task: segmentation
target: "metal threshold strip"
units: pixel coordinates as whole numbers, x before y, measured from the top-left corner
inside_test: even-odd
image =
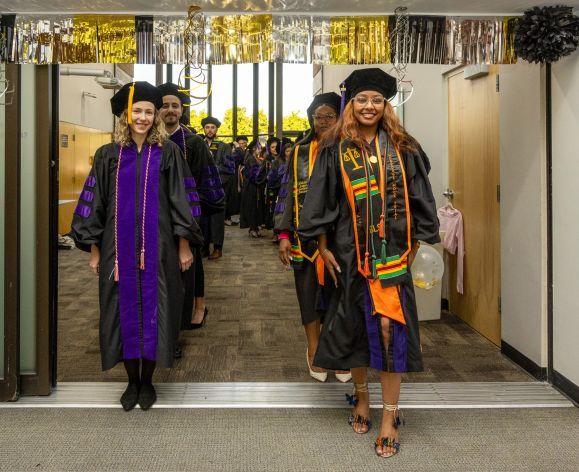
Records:
[[[227,383],[178,383],[156,384],[158,400],[154,408],[341,408],[347,406],[344,393],[351,393],[351,384],[327,383],[231,382]],[[548,384],[539,382],[467,382],[463,383],[402,383],[400,407],[410,409],[536,408],[573,407],[573,403]],[[60,382],[52,394],[45,397],[21,397],[19,401],[0,403],[0,408],[120,408],[119,399],[127,384],[116,382],[104,383]],[[379,383],[370,384],[371,408],[378,408],[382,406]]]

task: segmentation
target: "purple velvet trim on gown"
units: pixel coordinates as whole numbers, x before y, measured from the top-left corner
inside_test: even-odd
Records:
[[[83,190],[81,193],[80,198],[85,201],[90,202],[92,202],[94,198],[94,193],[90,191],[86,190]]]
[[[392,326],[391,335],[393,336],[392,345],[394,366],[393,371],[401,373],[407,371],[407,327],[401,323],[390,319]],[[401,302],[403,313],[406,313],[406,295],[404,286],[401,286]]]
[[[117,211],[117,243],[119,271],[119,280],[118,284],[119,296],[120,330],[124,359],[141,359],[140,332],[140,321],[138,287],[138,262],[135,232],[140,226],[136,221],[136,197],[135,192],[137,151],[135,145],[123,149],[118,178],[118,194],[116,200],[119,205]]]
[[[93,188],[96,184],[96,178],[93,176],[88,176],[86,180],[85,185],[86,187]]]
[[[86,218],[90,215],[92,210],[91,207],[78,203],[75,209],[75,214],[79,215],[80,216]]]
[[[364,309],[368,342],[369,353],[370,357],[369,366],[374,369],[381,370],[383,369],[383,361],[382,344],[379,331],[380,327],[380,315],[373,315],[373,306],[370,291],[366,281],[364,284],[364,298],[365,302]]]
[[[275,214],[282,214],[285,210],[285,203],[281,201],[278,201],[276,204],[274,211]]]
[[[150,360],[156,360],[157,354],[157,334],[158,324],[157,320],[158,310],[157,296],[158,276],[157,271],[158,257],[159,197],[158,193],[162,151],[160,146],[155,145],[152,149],[147,188],[145,231],[145,270],[141,271],[141,285],[143,328],[143,358]],[[143,148],[141,163],[141,190],[145,187],[146,157],[148,149]],[[144,191],[141,192],[141,200],[143,203]]]
[[[136,235],[140,235],[141,221],[137,221],[137,216],[142,214],[142,206],[144,183],[149,149],[146,144],[141,151],[141,176],[138,209],[135,194],[137,152],[135,146],[124,148],[119,176],[119,193],[117,201],[122,203],[118,209],[119,308],[120,315],[121,335],[124,359],[137,359],[143,357],[150,360],[156,360],[157,344],[157,302],[158,218],[159,204],[158,197],[160,166],[162,147],[154,146],[151,152],[147,190],[147,202],[145,228],[145,271],[139,269],[140,250],[136,244]],[[140,301],[138,286],[140,277],[141,286]]]
[[[197,218],[201,216],[202,212],[200,206],[196,205],[191,207],[190,208],[191,215],[195,218]]]

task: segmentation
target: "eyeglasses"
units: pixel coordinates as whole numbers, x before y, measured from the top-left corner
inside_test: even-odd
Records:
[[[353,100],[356,104],[361,105],[366,105],[369,101],[374,105],[380,105],[384,103],[386,99],[382,96],[378,96],[368,97],[364,95],[360,95],[355,97],[354,96]]]
[[[315,120],[322,121],[329,121],[334,119],[338,116],[335,114],[326,114],[318,115],[320,114],[316,115],[312,115]]]

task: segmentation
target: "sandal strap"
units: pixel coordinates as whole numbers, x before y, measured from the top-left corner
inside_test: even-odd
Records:
[[[367,381],[363,383],[354,383],[354,393],[364,393],[369,392],[368,385]]]
[[[396,439],[388,437],[378,437],[375,442],[374,448],[379,447],[385,448],[388,447],[396,449],[397,453],[400,449],[400,443]]]
[[[395,414],[395,418],[393,423],[393,427],[397,429],[401,426],[399,425],[404,425],[405,423],[403,415],[397,404],[391,404],[383,403],[384,410],[390,412],[394,412]]]
[[[348,420],[349,425],[358,424],[365,426],[371,427],[371,420],[368,418],[358,414],[354,415],[351,415]]]

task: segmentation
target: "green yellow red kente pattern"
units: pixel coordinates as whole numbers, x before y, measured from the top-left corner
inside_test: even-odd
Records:
[[[293,262],[302,262],[304,258],[299,246],[296,245],[292,245],[291,248],[290,255],[292,259]]]
[[[357,200],[365,199],[367,195],[367,183],[365,178],[361,178],[351,182],[351,183],[355,198]],[[373,196],[379,194],[379,188],[374,175],[370,175],[370,185],[371,191],[370,195]]]
[[[376,261],[376,267],[378,278],[383,279],[387,279],[401,275],[405,274],[407,271],[407,259],[402,259],[398,256],[393,256],[387,258],[385,263],[380,259]]]

